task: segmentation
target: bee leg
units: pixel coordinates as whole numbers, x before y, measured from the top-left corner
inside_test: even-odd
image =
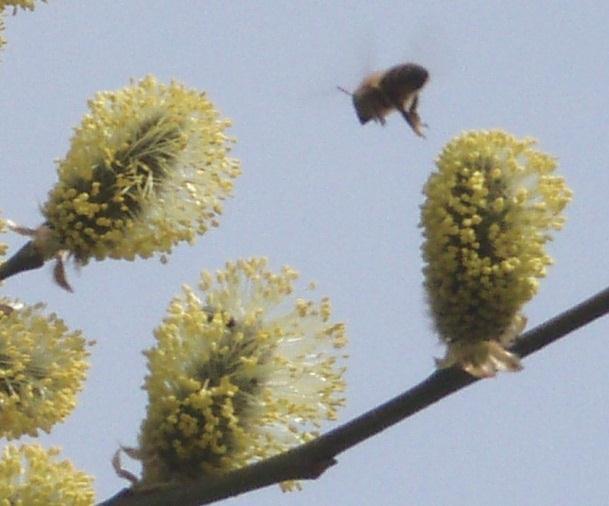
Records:
[[[417,135],[424,138],[425,136],[420,127],[426,126],[421,121],[416,109],[418,102],[418,96],[415,94],[410,103],[408,109],[405,109],[406,104],[397,101],[391,97],[387,97],[388,102],[395,110],[399,111],[402,116],[413,131]]]
[[[410,105],[409,110],[411,112],[416,112],[416,110],[418,106],[418,94],[415,94]]]
[[[428,127],[428,124],[426,123],[421,122],[420,117],[417,111],[416,111],[418,104],[418,93],[414,98],[412,103],[409,109],[410,115],[414,118],[414,122],[421,127]]]
[[[412,107],[408,110],[404,110],[404,109],[400,107],[398,109],[406,121],[413,131],[417,136],[425,138],[425,136],[422,131],[422,128],[428,126],[421,121],[420,117],[416,111],[416,109]]]

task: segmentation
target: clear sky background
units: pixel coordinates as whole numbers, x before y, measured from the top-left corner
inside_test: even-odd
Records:
[[[179,246],[165,267],[156,260],[94,262],[79,271],[68,269],[75,294],[66,293],[51,282],[51,266],[7,280],[1,293],[32,303],[44,301],[70,325],[96,340],[89,377],[75,413],[42,441],[63,447],[65,456],[95,477],[99,501],[127,485],[113,473],[110,460],[118,444],[134,445],[147,398],[140,388],[146,368],[141,350],[153,344],[152,332],[181,283],[196,283],[200,269],[216,270],[226,261],[253,255],[267,255],[275,269],[287,263],[301,271],[303,288],[310,280],[318,281],[318,294],[332,297],[335,317],[347,323],[349,336],[348,404],[340,419],[344,422],[424,379],[434,369],[433,358],[443,353],[428,317],[422,287],[419,217],[421,190],[443,145],[463,130],[500,127],[520,136],[536,136],[543,150],[556,156],[575,197],[567,212],[567,226],[549,247],[556,261],[536,298],[524,308],[531,328],[609,285],[609,232],[609,2],[597,1],[275,1],[51,1],[6,20],[8,45],[0,56],[0,144],[1,160],[0,208],[4,216],[31,227],[42,222],[38,209],[56,178],[53,160],[66,154],[72,129],[86,111],[86,101],[98,90],[119,88],[149,72],[166,81],[173,78],[207,92],[220,110],[234,121],[235,151],[244,172],[224,210],[220,228],[203,236],[194,247]],[[305,482],[303,492],[283,495],[276,486],[225,502],[230,505],[355,505],[416,506],[609,505],[609,320],[605,317],[526,360],[524,371],[477,383],[339,457],[339,463],[316,482]],[[417,138],[398,115],[389,117],[387,127],[359,125],[349,98],[335,90],[337,84],[353,89],[366,72],[406,61],[415,61],[429,68],[432,78],[422,95],[418,112],[429,125],[427,140]],[[25,241],[10,237],[13,251]]]

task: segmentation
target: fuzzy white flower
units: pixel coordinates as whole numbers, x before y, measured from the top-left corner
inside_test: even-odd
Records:
[[[330,303],[327,298],[318,303],[291,297],[297,273],[286,266],[278,275],[267,270],[265,259],[256,258],[228,264],[214,276],[204,272],[199,286],[202,297],[189,287],[184,287],[182,295],[171,302],[167,316],[155,333],[157,345],[147,352],[149,372],[145,386],[149,396],[147,415],[142,425],[139,448],[129,452],[143,461],[142,486],[218,474],[275,454],[313,438],[322,420],[336,418],[338,408],[343,405],[343,367],[339,366],[336,351],[346,344],[344,324],[330,322]]]

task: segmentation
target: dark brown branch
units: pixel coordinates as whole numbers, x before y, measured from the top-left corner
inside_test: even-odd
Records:
[[[44,263],[44,258],[40,251],[35,247],[34,243],[31,241],[24,245],[21,249],[5,262],[0,265],[0,281],[24,271],[35,269],[42,267]]]
[[[452,368],[434,372],[425,380],[406,392],[329,432],[315,440],[269,459],[229,473],[224,476],[207,482],[203,479],[186,485],[161,487],[151,490],[133,492],[127,489],[97,506],[169,506],[178,504],[182,506],[197,506],[207,504],[283,481],[298,479],[315,479],[334,463],[337,455],[453,393],[479,380],[459,370]],[[609,288],[600,292],[587,300],[523,334],[511,350],[524,358],[609,312]]]

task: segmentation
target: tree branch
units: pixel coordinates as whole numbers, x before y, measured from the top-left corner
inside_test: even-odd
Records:
[[[24,271],[40,268],[44,265],[44,258],[40,251],[36,247],[33,241],[28,241],[19,251],[6,261],[4,263],[0,263],[0,281]]]
[[[406,392],[346,423],[310,442],[279,455],[212,479],[202,479],[187,484],[162,486],[152,489],[136,491],[125,489],[97,506],[169,506],[178,504],[182,506],[200,506],[287,480],[315,479],[334,463],[337,455],[455,392],[479,380],[458,369],[451,368],[436,371],[423,381]],[[577,329],[608,313],[609,309],[609,287],[581,303],[523,334],[510,350],[522,357],[530,355]]]

